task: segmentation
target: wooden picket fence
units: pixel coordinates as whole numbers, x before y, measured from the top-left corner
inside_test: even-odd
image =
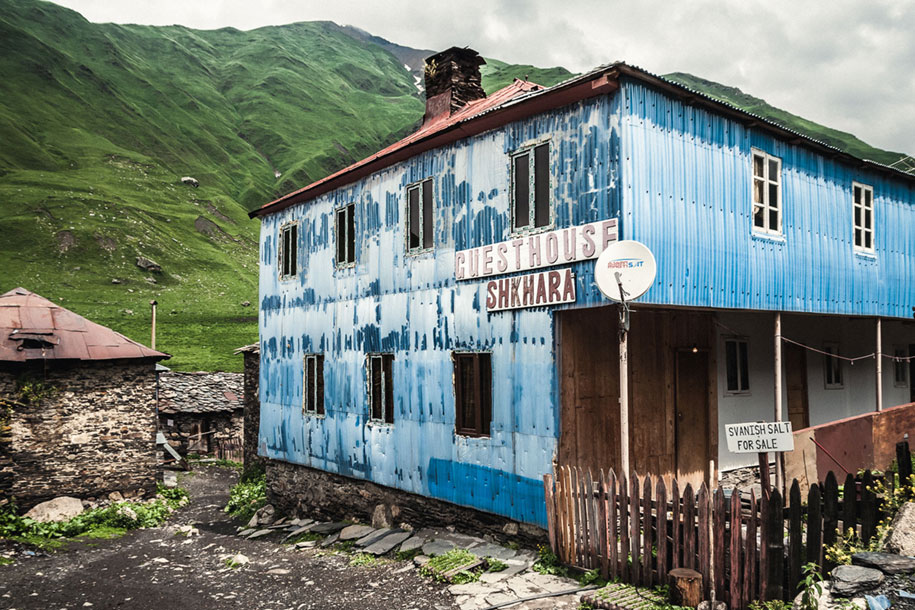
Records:
[[[215,450],[214,451],[216,458],[234,461],[240,463],[244,461],[244,452],[243,443],[240,438],[232,438],[230,439],[214,439]]]
[[[824,573],[832,568],[823,556],[823,547],[835,543],[839,527],[843,533],[852,528],[865,543],[876,534],[880,500],[871,490],[875,480],[871,472],[865,472],[859,481],[849,473],[840,492],[835,475],[830,472],[822,486],[811,485],[804,505],[799,484],[795,479],[785,500],[777,490],[762,498],[721,488],[710,491],[704,483],[696,493],[689,483],[682,490],[675,479],[668,488],[663,479],[655,481],[649,476],[618,477],[613,471],[593,473],[574,467],[560,467],[555,475],[544,476],[550,546],[563,563],[588,570],[598,569],[603,577],[645,586],[666,584],[669,570],[680,567],[693,569],[702,574],[706,600],[713,589],[718,600],[726,602],[731,609],[745,609],[754,600],[792,599],[796,594],[804,563],[816,563]],[[897,453],[902,481],[911,471],[908,443],[900,443]]]

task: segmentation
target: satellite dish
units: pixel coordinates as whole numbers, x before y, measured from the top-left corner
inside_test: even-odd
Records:
[[[657,270],[655,258],[646,245],[630,239],[611,243],[596,260],[594,275],[597,286],[606,297],[617,302],[634,300],[643,295],[654,282]],[[619,293],[622,286],[623,294]]]

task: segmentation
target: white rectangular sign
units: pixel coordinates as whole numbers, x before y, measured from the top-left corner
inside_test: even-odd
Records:
[[[785,452],[794,450],[793,436],[790,421],[780,422],[761,422],[730,424],[726,424],[726,434],[728,450],[733,453]]]
[[[575,276],[570,269],[561,269],[529,274],[507,278],[488,280],[486,287],[487,293],[486,300],[487,312],[493,312],[531,307],[550,306],[575,302],[576,298],[575,283]]]
[[[455,280],[467,280],[543,268],[597,258],[609,244],[618,240],[617,218],[583,225],[523,236],[514,239],[460,251],[455,253]]]

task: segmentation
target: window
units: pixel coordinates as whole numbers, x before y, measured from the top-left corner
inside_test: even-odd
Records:
[[[752,154],[753,160],[753,227],[755,231],[764,233],[777,234],[781,233],[780,159],[755,149]]]
[[[394,358],[393,354],[371,354],[367,356],[369,384],[368,390],[370,411],[370,420],[376,422],[394,424],[394,414],[392,368]]]
[[[433,183],[431,177],[421,182],[408,186],[407,191],[407,247],[409,253],[416,253],[432,249],[433,245]]]
[[[324,361],[323,355],[319,354],[306,354],[304,358],[303,389],[303,403],[302,408],[304,414],[322,416],[325,414],[324,403],[324,375],[323,371]]]
[[[297,234],[298,223],[291,223],[281,227],[280,233],[279,254],[279,273],[280,279],[287,279],[293,277],[297,274],[297,247],[298,243]]]
[[[726,373],[727,385],[727,392],[732,394],[749,392],[748,353],[748,344],[746,340],[734,338],[725,340]]]
[[[840,389],[844,387],[843,380],[842,362],[838,357],[838,346],[835,344],[826,344],[823,351],[827,353],[824,357],[825,383],[826,389]]]
[[[453,353],[454,375],[456,432],[461,435],[474,436],[489,436],[492,416],[491,365],[491,353]]]
[[[908,372],[909,366],[907,348],[898,346],[894,348],[894,385],[897,387],[908,387]]]
[[[355,204],[349,204],[336,210],[336,267],[343,267],[350,266],[355,264],[355,229],[354,216]]]
[[[512,195],[512,225],[514,232],[545,227],[551,224],[550,209],[549,142],[513,154],[511,163]]]
[[[853,217],[854,245],[856,249],[868,252],[874,252],[873,227],[873,187],[853,182]]]

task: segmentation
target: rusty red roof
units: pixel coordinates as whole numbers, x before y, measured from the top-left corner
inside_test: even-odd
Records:
[[[33,360],[61,360],[168,359],[169,355],[149,348],[108,328],[92,322],[40,296],[20,287],[0,295],[0,362],[23,362]]]

